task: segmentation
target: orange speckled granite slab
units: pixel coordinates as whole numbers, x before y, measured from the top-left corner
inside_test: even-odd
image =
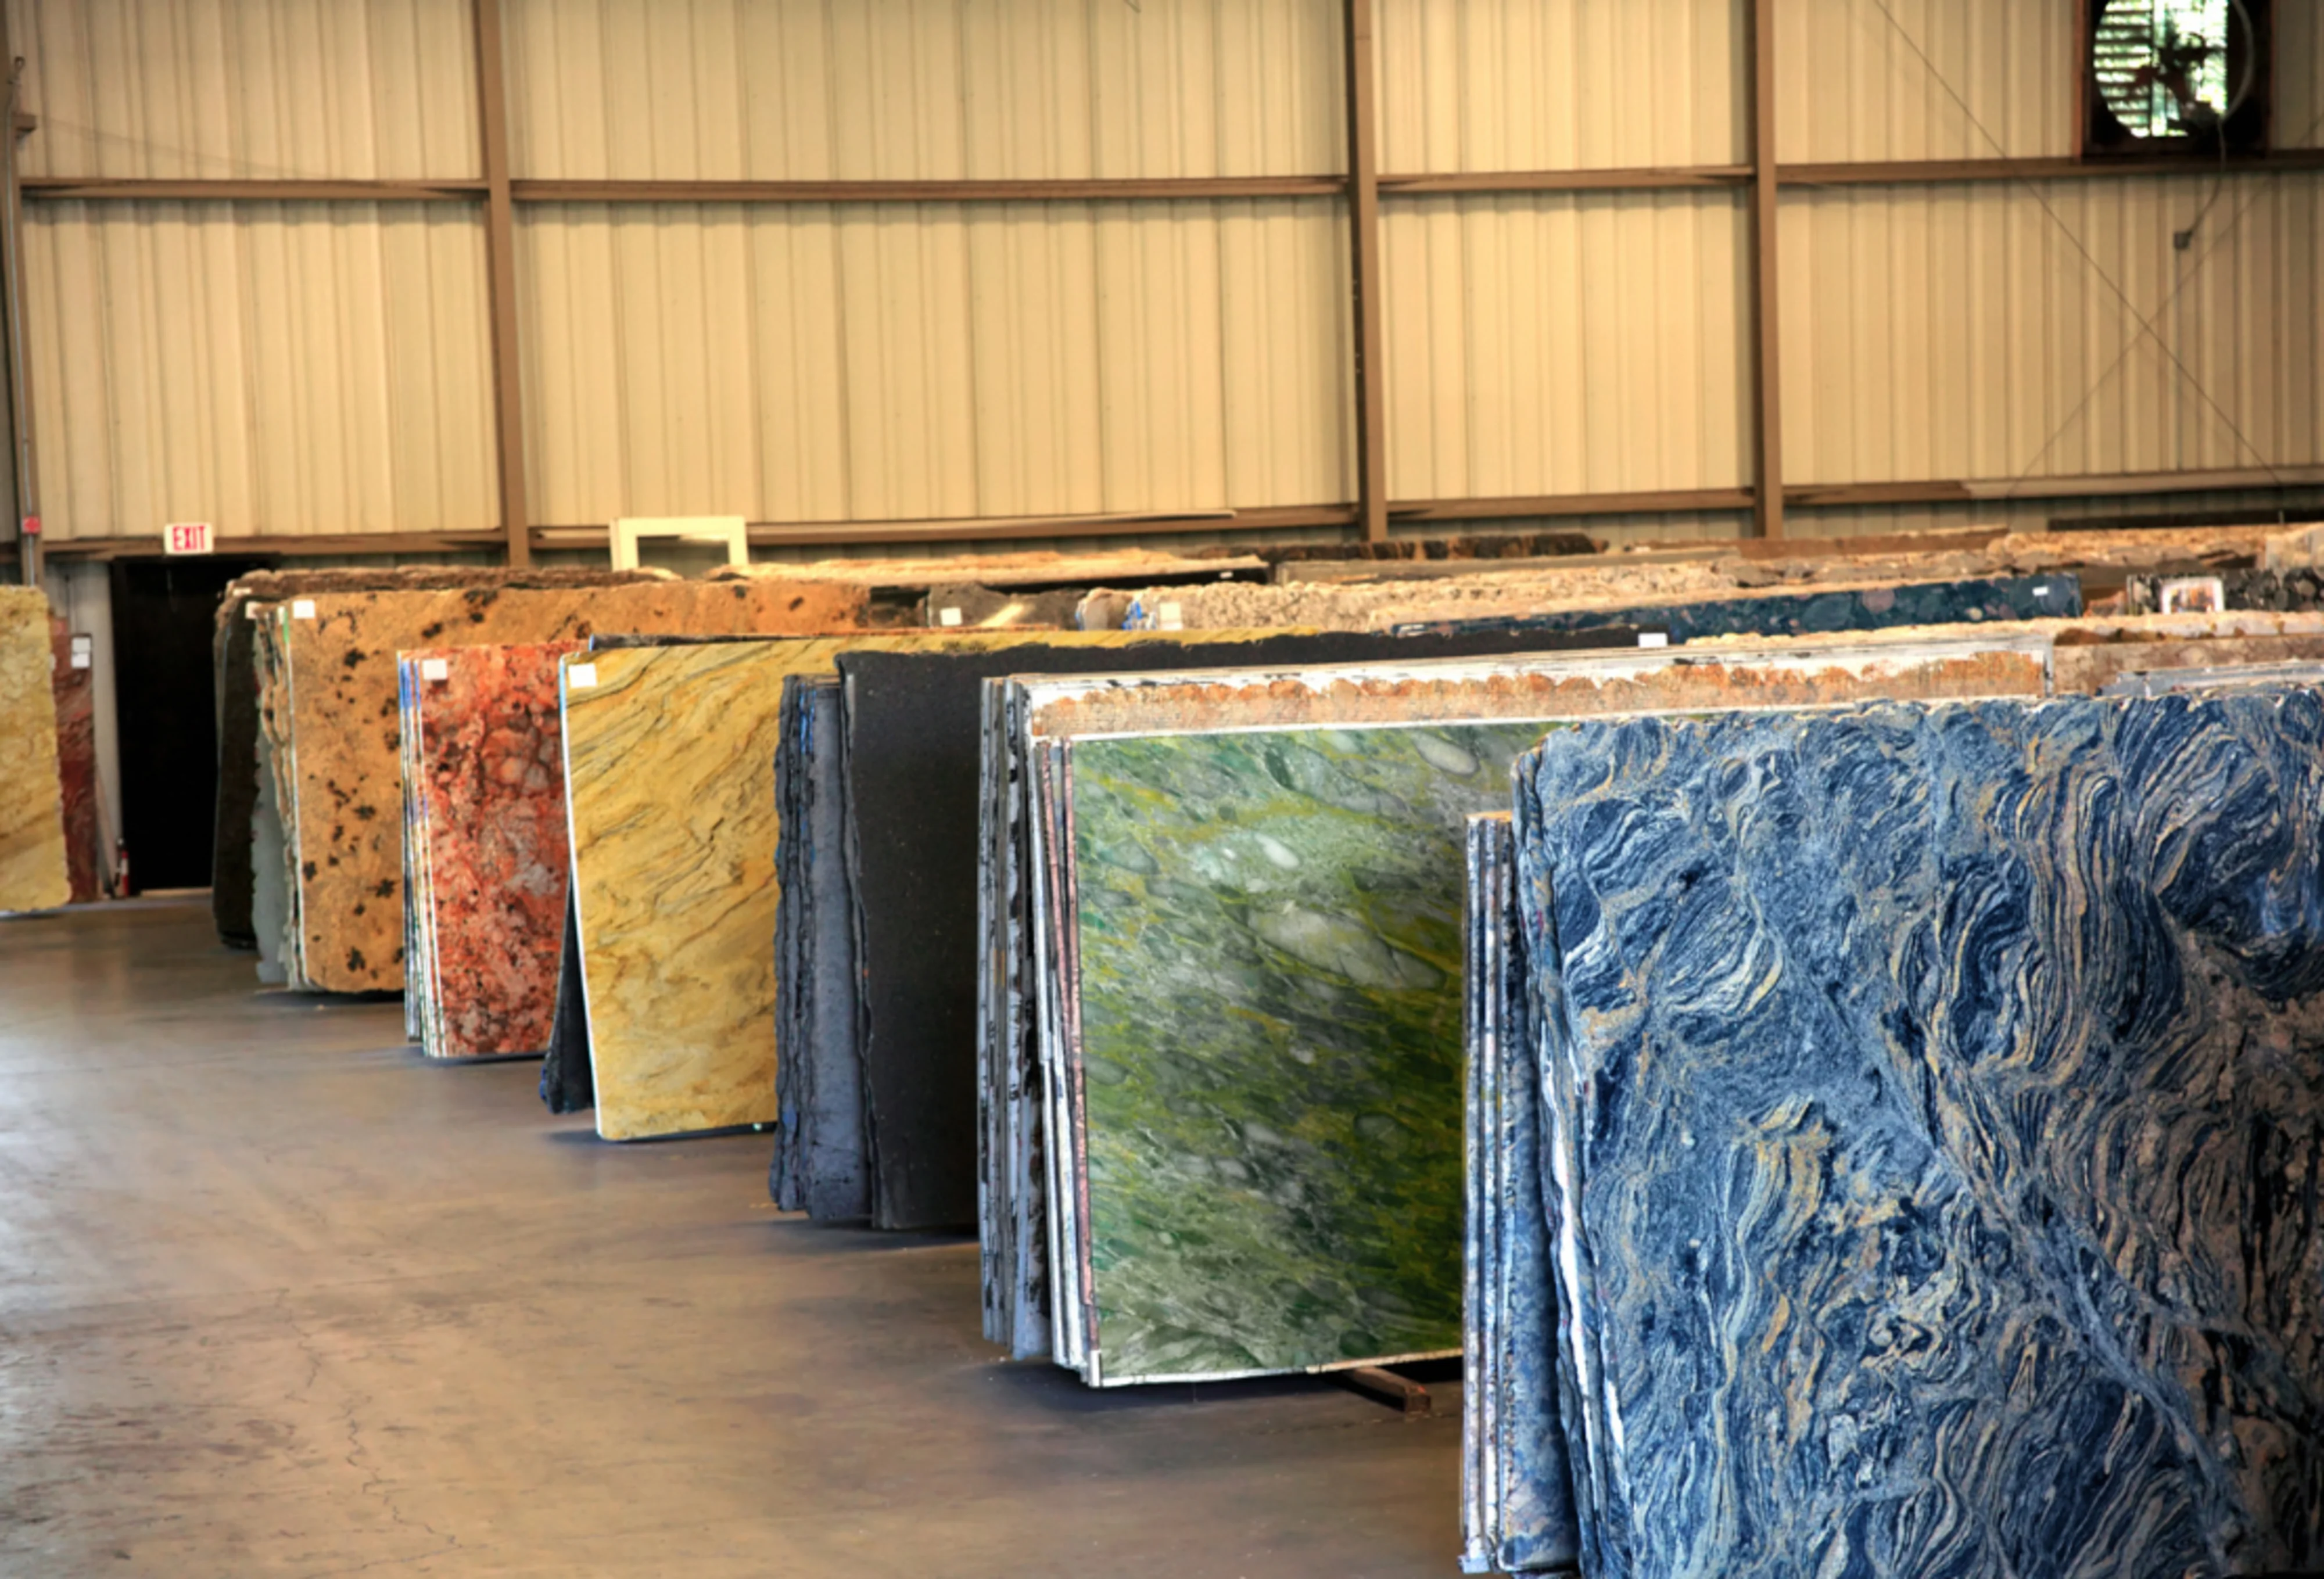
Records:
[[[352,592],[294,598],[272,605],[262,633],[262,719],[274,755],[289,882],[284,965],[290,986],[328,992],[399,991],[404,984],[398,651],[427,648],[586,641],[592,633],[788,634],[847,630],[857,624],[865,603],[862,589],[817,583],[669,582],[579,589],[494,588]]]
[[[454,1058],[540,1054],[548,1048],[569,873],[558,688],[558,660],[585,645],[571,642],[403,653],[406,763],[413,808],[407,869],[411,883],[419,961],[407,974],[423,1048],[429,1057]]]

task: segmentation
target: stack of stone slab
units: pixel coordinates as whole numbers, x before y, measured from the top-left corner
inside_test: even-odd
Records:
[[[1520,763],[1513,837],[1476,831],[1471,929],[1493,1005],[1471,1008],[1471,1279],[1472,1399],[1468,1566],[1618,1574],[1984,1572],[2161,1574],[2306,1570],[2324,1548],[2324,1225],[2305,1207],[2324,1187],[2324,700],[2282,676],[2112,698],[1997,699],[1589,722],[1552,734]],[[1574,1517],[1557,1526],[1562,1473]]]
[[[1007,680],[986,710],[999,762],[986,772],[988,951],[999,956],[982,1036],[984,1282],[988,1334],[1021,1357],[1047,1354],[1099,1385],[1337,1368],[1449,1353],[1461,1345],[1461,840],[1468,815],[1507,804],[1510,763],[1557,720],[1641,707],[1716,708],[1894,695],[2042,694],[2047,643],[2023,638],[1744,654],[1697,663],[1674,648],[1610,655]]]
[[[64,905],[71,898],[59,756],[51,611],[46,596],[36,587],[0,586],[0,912],[35,911]]]
[[[326,593],[251,605],[259,611],[254,652],[264,780],[254,821],[254,850],[269,854],[280,827],[279,859],[254,859],[254,925],[263,953],[292,987],[331,992],[401,991],[404,981],[401,820],[390,789],[399,781],[398,652],[402,650],[581,640],[598,631],[761,634],[850,628],[862,611],[862,590],[809,582],[714,584],[657,578],[619,585],[547,587],[495,586]]]

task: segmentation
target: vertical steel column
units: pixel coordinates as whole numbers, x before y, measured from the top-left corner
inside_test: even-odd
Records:
[[[1388,538],[1388,485],[1386,469],[1381,245],[1379,221],[1372,0],[1343,0],[1349,171],[1348,189],[1353,294],[1353,361],[1358,475],[1357,519],[1366,541],[1382,541]]]
[[[1783,455],[1777,252],[1778,211],[1775,88],[1774,0],[1753,0],[1750,32],[1752,142],[1751,235],[1754,283],[1750,315],[1756,452],[1755,522],[1757,535],[1769,539],[1784,537]]]
[[[495,437],[507,565],[516,568],[530,565],[530,525],[526,493],[524,435],[513,247],[513,210],[510,181],[501,0],[473,0],[483,164],[486,185],[485,217],[490,324],[494,376]]]

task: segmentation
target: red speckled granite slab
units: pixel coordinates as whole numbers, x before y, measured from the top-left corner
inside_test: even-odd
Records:
[[[418,1028],[429,1057],[454,1058],[540,1054],[548,1046],[569,873],[558,686],[558,658],[586,649],[583,642],[404,652],[404,727],[416,734],[406,769],[416,775],[409,827],[420,965],[410,985],[423,996]]]

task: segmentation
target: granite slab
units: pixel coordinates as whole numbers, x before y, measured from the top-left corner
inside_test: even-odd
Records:
[[[1550,1137],[1543,1185],[1558,1201],[1559,1381],[1581,1405],[1570,1440],[1587,1570],[1613,1579],[1850,1573],[2171,1575],[2312,1570],[2324,1554],[2324,702],[2299,688],[2202,696],[1871,706],[1839,714],[1587,723],[1550,736],[1523,764],[1516,805]]]
[[[0,911],[36,911],[61,906],[71,898],[60,771],[50,608],[45,595],[34,587],[0,586]]]
[[[703,641],[601,648],[564,660],[561,697],[577,957],[598,1134],[608,1140],[632,1140],[778,1122],[778,1010],[773,939],[780,900],[775,866],[780,824],[775,781],[785,679],[829,672],[839,654],[864,646],[937,646],[1024,642],[1023,634],[898,633],[779,640]],[[561,1071],[552,1098],[573,1101],[576,1085]]]
[[[259,707],[255,646],[266,606],[318,594],[359,591],[566,589],[648,584],[667,579],[661,572],[547,568],[512,568],[427,566],[260,571],[239,577],[221,596],[213,640],[218,762],[216,826],[213,849],[212,910],[221,941],[238,948],[257,948],[259,928],[253,913],[257,873],[254,862],[254,818],[261,774],[258,769]]]
[[[101,897],[103,878],[94,712],[93,657],[88,635],[76,636],[61,618],[51,618],[53,697],[57,721],[60,780],[70,902],[90,903]]]
[[[396,782],[398,696],[395,653],[405,649],[584,640],[595,630],[779,633],[848,628],[863,608],[862,589],[806,583],[652,581],[610,586],[560,588],[475,586],[459,589],[327,593],[272,605],[263,629],[283,698],[271,731],[292,886],[292,926],[285,961],[292,985],[333,993],[401,989],[403,980],[401,830],[389,788]]]
[[[1466,1076],[1466,1212],[1463,1262],[1462,1570],[1471,1573],[1536,1573],[1574,1568],[1582,1556],[1555,1366],[1556,1303],[1549,1258],[1554,1227],[1540,1186],[1541,1117],[1531,1031],[1530,976],[1517,893],[1517,850],[1509,812],[1474,816],[1468,824],[1463,996]]]
[[[2084,612],[2080,580],[2070,573],[2047,575],[1905,583],[1875,587],[1821,589],[1697,599],[1652,600],[1601,610],[1571,609],[1493,621],[1453,621],[1398,627],[1408,632],[1455,632],[1499,624],[1545,632],[1565,631],[1592,621],[1663,626],[1675,643],[1726,636],[1793,636],[1972,623],[2072,617]]]
[[[554,1008],[549,1040],[538,1088],[540,1098],[550,1112],[560,1115],[590,1110],[595,1101],[590,1061],[586,1002],[582,983],[577,917],[573,894],[573,878],[568,868],[567,898],[558,951]]]
[[[402,655],[411,698],[402,722],[418,805],[411,843],[415,930],[422,949],[422,1046],[430,1057],[477,1057],[544,1054],[549,1036],[569,873],[558,688],[558,661],[581,646],[568,642],[414,652]]]
[[[1047,1354],[1080,1369],[1083,1341],[1051,1298],[1050,1269],[1079,1234],[1072,1227],[1079,1187],[1050,1142],[1071,1128],[1071,1114],[1058,1110],[1057,1039],[1072,1011],[1057,1001],[1057,962],[1072,956],[1060,915],[1073,899],[1041,840],[1060,824],[1054,793],[1027,809],[1042,746],[1077,739],[1169,731],[1345,729],[1361,724],[1550,720],[1626,711],[1840,702],[1866,697],[2038,696],[2046,691],[2050,649],[2041,637],[2020,635],[1918,643],[1773,645],[1698,660],[1669,648],[1471,660],[1319,665],[1291,669],[1012,678],[986,687],[984,946],[991,966],[980,1023],[979,1098],[982,1131],[979,1202],[987,1334],[1021,1358]]]
[[[1375,633],[1117,633],[1035,637],[1043,655],[1010,660],[999,649],[950,654],[859,651],[840,660],[846,712],[848,820],[859,910],[864,1066],[876,1223],[888,1229],[966,1226],[978,1218],[980,1110],[977,1085],[980,982],[992,964],[978,944],[982,683],[1013,671],[1118,670],[1122,642],[1139,643],[1139,668],[1166,669],[1333,662],[1395,653],[1416,659],[1546,649],[1637,645],[1636,630],[1611,628],[1547,635],[1495,631],[1406,639]]]
[[[865,1166],[861,1058],[854,989],[854,916],[844,848],[839,733],[843,726],[840,685],[835,675],[787,676],[783,686],[782,750],[775,769],[781,822],[776,857],[780,888],[776,933],[779,1046],[784,1050],[776,1068],[780,1125],[769,1189],[779,1205],[826,1222],[864,1219],[871,1211],[870,1178]]]

